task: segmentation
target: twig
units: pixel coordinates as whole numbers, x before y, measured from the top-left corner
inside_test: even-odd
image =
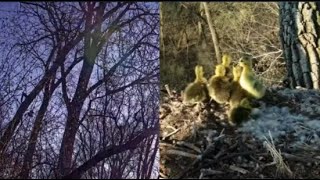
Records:
[[[221,149],[214,157],[214,159],[217,159],[224,155],[226,153],[225,150]]]
[[[210,175],[217,175],[224,174],[226,173],[221,171],[209,169],[201,169],[200,171],[201,173],[199,177],[199,179],[203,179],[203,177]]]
[[[160,144],[159,142],[160,147],[165,146],[173,148],[176,148],[176,146],[169,143],[160,142]]]
[[[320,162],[320,160],[318,159],[306,157],[301,157],[287,153],[283,153],[282,151],[282,155],[286,158],[294,161],[298,161],[306,163],[315,162]]]
[[[230,168],[229,169],[234,171],[239,172],[243,174],[247,174],[249,171],[243,168],[238,167],[233,165],[232,165],[228,167]]]
[[[164,140],[169,137],[175,134],[180,131],[180,127],[179,129],[177,129],[167,135],[162,138],[162,140]]]
[[[183,176],[187,173],[190,172],[191,169],[197,164],[206,156],[210,153],[213,148],[215,144],[214,143],[210,143],[212,144],[209,144],[202,154],[195,160],[194,161],[188,168],[176,177],[176,179],[180,179],[184,177]],[[218,137],[216,137],[213,139],[214,141],[215,142],[223,138],[224,137],[226,136],[223,134],[224,130],[225,129],[223,129]]]
[[[167,91],[170,98],[174,97],[173,96],[168,84],[165,85],[166,91]]]
[[[177,129],[170,125],[168,125],[166,126],[174,131],[177,130]]]
[[[186,146],[187,147],[199,153],[201,153],[201,149],[196,146],[193,144],[186,142],[182,141],[178,141],[177,144],[178,145]]]
[[[167,179],[169,177],[167,176],[161,172],[159,172],[160,178],[161,179]]]
[[[220,161],[228,159],[235,157],[240,156],[248,155],[256,153],[256,151],[249,151],[247,152],[233,153],[230,154],[219,159]]]
[[[282,54],[283,51],[280,49],[281,50],[269,52],[262,54],[254,56],[252,57],[254,58],[258,58],[271,55],[271,54],[275,54],[280,53]]]
[[[191,158],[196,158],[197,160],[200,156],[201,155],[197,155],[190,153],[186,152],[177,150],[169,150],[165,153],[167,154],[174,155],[178,155]]]

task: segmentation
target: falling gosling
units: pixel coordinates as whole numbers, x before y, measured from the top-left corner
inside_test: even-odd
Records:
[[[242,88],[248,92],[251,96],[257,99],[259,99],[263,97],[265,95],[266,89],[262,82],[258,80],[254,73],[252,69],[252,64],[251,60],[243,59],[241,59],[239,63],[239,65],[243,68],[239,82]]]

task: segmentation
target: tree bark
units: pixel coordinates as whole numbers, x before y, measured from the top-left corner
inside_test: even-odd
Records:
[[[320,13],[319,4],[315,2],[279,2],[280,18],[280,38],[285,57],[287,64],[287,76],[291,88],[295,88],[298,86],[304,87],[310,89],[319,89],[320,71],[319,65],[320,51],[320,43],[319,39],[320,31]]]

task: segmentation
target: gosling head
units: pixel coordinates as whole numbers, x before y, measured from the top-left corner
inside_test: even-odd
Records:
[[[242,67],[250,67],[251,69],[252,65],[252,61],[248,59],[241,58],[239,61],[239,65]]]
[[[229,67],[231,62],[231,58],[228,54],[224,54],[222,58],[222,63],[225,67]]]
[[[245,98],[241,100],[240,105],[240,106],[248,109],[252,109],[252,107],[248,99],[246,98]]]
[[[225,76],[226,72],[226,68],[222,65],[220,64],[216,66],[215,71],[215,75],[218,76]]]
[[[195,68],[196,81],[199,82],[205,82],[206,80],[204,77],[203,67],[201,65],[197,65]]]

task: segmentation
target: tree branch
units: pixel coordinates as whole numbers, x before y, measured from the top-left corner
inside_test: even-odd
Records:
[[[94,156],[69,174],[63,177],[63,179],[77,179],[81,177],[83,173],[84,173],[91,168],[101,161],[112,156],[112,155],[117,154],[124,152],[128,150],[133,150],[137,148],[140,143],[141,142],[145,139],[151,136],[159,133],[159,126],[156,126],[145,130],[141,132],[135,137],[130,140],[124,144],[120,145],[110,146],[100,151]]]

